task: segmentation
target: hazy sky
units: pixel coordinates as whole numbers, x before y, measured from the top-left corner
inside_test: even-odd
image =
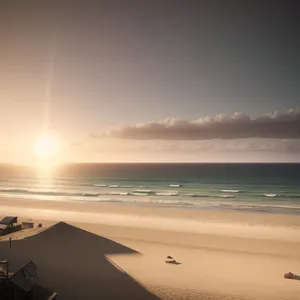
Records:
[[[223,1],[154,0],[90,1],[24,1],[2,0],[0,4],[0,105],[1,161],[28,161],[32,155],[32,144],[48,118],[48,127],[60,135],[64,147],[61,154],[65,159],[80,161],[300,161],[300,144],[297,139],[300,135],[299,90],[300,68],[300,30],[299,1]],[[267,117],[260,117],[268,113],[273,113]]]

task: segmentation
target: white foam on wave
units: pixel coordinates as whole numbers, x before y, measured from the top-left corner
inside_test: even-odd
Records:
[[[275,197],[279,196],[279,194],[264,194],[265,197]]]
[[[108,185],[102,184],[94,184],[95,187],[106,187]]]
[[[238,193],[241,191],[239,190],[229,190],[231,189],[228,190],[224,189],[226,190],[222,190],[222,192],[229,193]]]
[[[169,187],[177,187],[175,188],[181,187],[181,184],[170,184]]]
[[[180,193],[178,192],[157,192],[156,195],[159,196],[176,196]]]
[[[132,195],[137,196],[148,196],[148,193],[144,192],[135,192],[133,193],[132,194]]]
[[[107,187],[112,188],[119,188],[119,185],[110,185]]]
[[[217,197],[224,198],[235,198],[235,196],[231,195],[220,195]]]
[[[173,205],[184,205],[195,206],[195,204],[191,202],[187,201],[182,201],[178,200],[180,201],[166,200],[152,200],[151,203],[156,204]]]
[[[122,196],[126,196],[129,195],[129,192],[111,192],[106,194],[109,195]]]

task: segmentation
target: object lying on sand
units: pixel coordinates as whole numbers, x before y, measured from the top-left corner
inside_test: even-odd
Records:
[[[173,259],[173,257],[171,256],[167,256],[167,259]]]
[[[289,279],[291,279],[300,280],[300,276],[293,274],[295,273],[290,272],[285,274],[284,273],[284,278]]]
[[[166,263],[178,265],[182,264],[181,263],[176,261],[177,260],[167,260]]]

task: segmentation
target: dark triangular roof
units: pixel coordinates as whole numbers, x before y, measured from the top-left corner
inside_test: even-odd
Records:
[[[19,271],[12,275],[9,279],[9,281],[13,283],[15,285],[22,289],[22,290],[27,292],[31,290],[35,285],[35,284],[36,283],[32,282],[24,277],[24,274],[22,270],[19,270]]]
[[[7,216],[3,218],[0,222],[1,225],[10,225],[14,223],[17,223],[17,217],[11,216]]]
[[[30,261],[30,262],[21,268],[23,272],[25,278],[30,278],[34,276],[37,276],[37,267],[34,262]]]

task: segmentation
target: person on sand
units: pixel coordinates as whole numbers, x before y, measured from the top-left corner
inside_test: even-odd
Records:
[[[300,280],[300,276],[297,275],[291,272],[284,274],[284,278],[289,279],[291,279]]]

